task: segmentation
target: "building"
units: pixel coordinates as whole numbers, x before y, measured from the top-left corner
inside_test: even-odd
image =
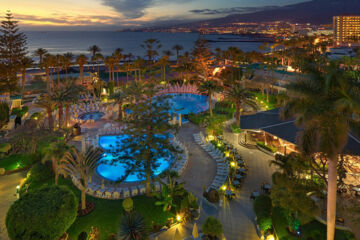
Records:
[[[336,16],[333,18],[334,32],[335,43],[338,45],[359,44],[360,44],[360,16],[349,15],[349,16],[344,15],[342,16]]]

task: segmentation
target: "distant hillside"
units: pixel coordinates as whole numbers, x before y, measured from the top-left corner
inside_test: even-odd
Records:
[[[327,24],[332,22],[332,17],[341,14],[356,14],[360,15],[360,0],[312,0],[312,1],[290,5],[285,6],[274,9],[266,10],[258,12],[245,14],[236,14],[227,16],[227,17],[206,21],[207,22],[213,25],[225,24],[235,22],[258,22],[282,20],[297,23]]]

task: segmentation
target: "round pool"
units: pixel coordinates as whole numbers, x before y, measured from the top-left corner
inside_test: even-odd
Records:
[[[94,120],[96,121],[102,118],[105,114],[102,112],[90,112],[82,114],[78,117],[78,118],[85,121],[88,120]]]
[[[209,108],[208,100],[208,96],[194,94],[176,93],[173,93],[169,94],[165,94],[172,97],[168,99],[170,106],[170,112],[185,115],[192,113],[196,113],[195,114],[203,112],[208,110]],[[187,122],[188,120],[184,118],[182,118],[182,122]]]
[[[120,149],[123,141],[131,140],[129,136],[123,135],[103,136],[99,137],[99,146],[105,150],[106,152],[101,160],[101,164],[97,168],[97,173],[102,177],[108,180],[114,181],[118,180],[124,176],[126,171],[126,163],[120,162],[112,162],[116,157],[112,152],[117,149]],[[155,172],[155,175],[158,175],[165,170],[169,168],[173,159],[171,158],[167,159],[161,158],[157,160],[158,167]],[[125,182],[134,182],[146,180],[134,173],[129,175],[125,180]],[[119,155],[123,155],[128,154],[125,152],[123,153],[116,153]]]

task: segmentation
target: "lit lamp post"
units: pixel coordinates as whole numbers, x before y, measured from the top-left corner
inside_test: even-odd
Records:
[[[284,144],[284,154],[286,157],[286,150],[287,144]]]

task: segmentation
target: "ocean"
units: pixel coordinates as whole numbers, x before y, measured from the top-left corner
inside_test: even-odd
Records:
[[[30,32],[23,32],[26,34],[28,43],[28,51],[31,53],[38,48],[45,48],[50,54],[62,54],[67,52],[71,52],[76,55],[82,54],[91,55],[87,50],[91,45],[98,45],[102,50],[102,54],[106,56],[111,55],[116,48],[122,48],[125,54],[131,53],[135,56],[144,56],[145,50],[140,46],[146,39],[153,38],[160,40],[162,47],[159,51],[160,55],[165,50],[171,50],[174,45],[177,44],[183,45],[184,49],[181,53],[192,50],[194,43],[200,36],[198,33],[158,33],[136,32],[114,32],[69,31],[55,31],[37,32],[34,31]],[[258,47],[262,44],[259,42],[211,42],[210,45],[212,49],[220,48],[225,49],[231,46],[235,46],[245,51],[258,50]],[[201,35],[207,39],[215,39],[221,37],[235,38],[231,35]],[[175,60],[175,56],[171,58]]]

